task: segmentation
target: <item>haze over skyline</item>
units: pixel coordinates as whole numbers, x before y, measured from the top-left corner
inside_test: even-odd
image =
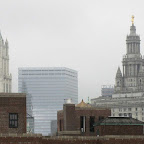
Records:
[[[10,71],[13,77],[13,92],[17,92],[17,87],[18,77],[17,75],[18,67],[67,67],[78,71],[79,91],[79,101],[83,98],[86,102],[88,97],[92,98],[100,96],[101,92],[101,85],[114,84],[115,80],[115,77],[118,66],[122,67],[122,58],[126,51],[126,35],[129,34],[131,23],[131,15],[135,16],[134,24],[137,32],[140,36],[141,42],[141,54],[144,55],[144,24],[143,15],[144,11],[143,6],[144,2],[141,0],[137,1],[135,0],[119,1],[111,0],[107,1],[105,0],[97,1],[93,0],[89,1],[85,0],[75,0],[71,1],[63,0],[60,1],[56,0],[51,1],[49,0],[30,0],[32,1],[24,0],[12,0],[14,1],[6,0],[2,0],[0,10],[0,27],[3,38],[9,40]]]

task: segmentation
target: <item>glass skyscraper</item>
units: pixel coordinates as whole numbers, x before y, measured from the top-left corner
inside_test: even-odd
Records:
[[[18,88],[19,92],[23,92],[24,87],[26,87],[27,93],[31,95],[32,96],[32,100],[33,112],[32,112],[34,119],[34,133],[41,133],[45,136],[47,135],[51,135],[55,133],[57,129],[57,111],[62,109],[64,101],[64,99],[68,99],[71,98],[73,103],[78,103],[78,76],[77,71],[70,69],[62,67],[58,68],[59,67],[50,68],[52,67],[48,68],[19,68],[18,73]]]

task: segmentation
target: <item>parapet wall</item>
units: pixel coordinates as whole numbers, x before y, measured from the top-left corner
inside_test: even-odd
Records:
[[[9,144],[144,144],[144,136],[99,136],[101,137],[92,136],[86,137],[88,136],[64,136],[46,137],[41,136],[43,135],[37,134],[4,134],[0,134],[0,143]]]

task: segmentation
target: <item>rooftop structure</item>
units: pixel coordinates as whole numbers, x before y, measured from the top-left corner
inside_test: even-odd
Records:
[[[96,122],[106,117],[110,116],[110,110],[106,108],[100,108],[92,107],[88,104],[87,104],[82,100],[78,105],[72,104],[64,104],[63,106],[63,110],[59,111],[58,110],[57,117],[58,131],[58,135],[80,135],[91,136],[96,135],[95,133],[95,129],[93,125]]]
[[[142,122],[136,119],[129,117],[108,117],[106,118],[101,120],[94,124],[94,125],[96,128],[96,135],[101,135],[99,136],[108,135],[143,135],[143,130],[144,122]]]

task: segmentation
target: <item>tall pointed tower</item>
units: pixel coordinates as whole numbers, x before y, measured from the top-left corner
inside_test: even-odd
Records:
[[[6,39],[5,43],[2,37],[1,32],[0,34],[0,92],[7,92],[7,93],[11,92],[12,86],[11,84],[12,78],[11,74],[9,74],[9,54],[8,50],[9,50],[8,42]]]
[[[126,42],[126,54],[123,58],[122,65],[123,63],[123,73],[121,79],[122,84],[120,90],[119,88],[117,84],[118,83],[115,83],[115,93],[125,93],[140,92],[144,92],[144,70],[143,72],[144,66],[144,60],[141,55],[140,50],[140,36],[136,34],[136,28],[134,24],[134,16],[132,16],[132,24],[130,28],[130,33],[131,34],[127,35]],[[116,78],[116,82],[117,82],[117,76]]]

